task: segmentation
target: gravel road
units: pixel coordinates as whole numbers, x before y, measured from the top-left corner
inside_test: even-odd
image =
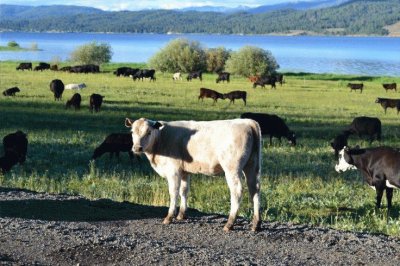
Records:
[[[167,225],[162,224],[162,218],[167,212],[167,208],[115,202],[108,200],[99,200],[93,201],[79,196],[57,195],[14,189],[0,188],[0,265],[190,265],[355,265],[400,265],[400,239],[377,235],[345,232],[302,225],[263,222],[261,232],[251,233],[249,220],[238,219],[235,230],[225,234],[222,229],[227,217],[202,213],[195,210],[189,210],[190,219]]]

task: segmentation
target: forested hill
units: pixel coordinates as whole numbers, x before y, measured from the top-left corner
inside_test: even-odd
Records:
[[[67,16],[62,15],[52,16],[45,12],[42,16],[22,17],[14,17],[0,16],[0,30],[27,31],[93,32],[170,33],[200,33],[223,34],[289,34],[294,32],[298,34],[363,35],[388,35],[388,31],[384,27],[400,22],[400,0],[353,0],[341,5],[327,8],[307,10],[298,10],[288,9],[255,14],[244,12],[230,14],[211,12],[200,12],[190,11],[186,12],[166,10],[130,11],[110,12],[88,12],[84,14],[71,14]]]

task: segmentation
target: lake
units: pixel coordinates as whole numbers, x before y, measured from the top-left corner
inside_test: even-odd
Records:
[[[29,48],[34,42],[41,51],[10,52],[6,51],[0,52],[0,60],[45,61],[49,62],[56,57],[62,60],[67,60],[71,52],[81,45],[92,41],[105,42],[111,45],[113,52],[112,62],[145,62],[174,38],[185,38],[198,41],[206,48],[224,47],[236,51],[246,45],[256,46],[271,51],[280,66],[280,71],[369,75],[400,76],[400,38],[378,37],[339,37],[317,36],[267,36],[188,34],[119,34],[85,33],[35,33],[13,32],[0,32],[0,45],[6,46],[9,41],[14,40],[22,47]]]

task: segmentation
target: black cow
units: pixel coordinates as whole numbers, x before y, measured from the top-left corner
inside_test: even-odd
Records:
[[[70,66],[66,66],[61,68],[60,67],[60,71],[69,72],[71,72],[72,67]]]
[[[99,66],[97,65],[92,64],[88,64],[86,65],[82,65],[74,66],[70,68],[69,72],[74,73],[86,73],[84,74],[91,73],[99,73]]]
[[[388,207],[388,212],[392,206],[393,188],[400,188],[400,151],[389,147],[380,147],[361,149],[358,148],[350,149],[346,147],[339,153],[339,161],[335,168],[336,172],[343,172],[352,169],[356,169],[360,170],[364,179],[370,186],[376,190],[376,208],[381,208],[381,200],[385,189]]]
[[[350,88],[350,93],[353,90],[360,90],[360,93],[362,93],[363,89],[363,85],[364,87],[363,83],[348,83],[347,86],[348,87]]]
[[[119,153],[122,152],[128,152],[129,154],[130,159],[134,159],[134,155],[132,151],[133,142],[132,141],[132,134],[130,133],[113,133],[109,135],[108,135],[101,145],[95,149],[92,158],[94,160],[98,158],[104,154],[105,153],[110,153],[110,157],[111,159],[115,153],[117,155],[116,156],[119,160]]]
[[[400,110],[400,99],[396,99],[380,98],[378,97],[375,102],[376,103],[380,103],[384,110],[386,115],[387,108],[396,108],[397,110],[397,114],[399,114]]]
[[[294,132],[290,130],[286,124],[283,119],[276,115],[271,114],[259,113],[254,113],[248,112],[243,114],[239,117],[244,118],[252,119],[259,123],[261,130],[262,136],[269,135],[270,137],[270,145],[272,145],[272,137],[277,137],[281,144],[281,137],[286,137],[290,144],[294,146],[296,145],[296,136]]]
[[[341,150],[346,146],[348,146],[348,138],[350,134],[353,134],[350,131],[346,130],[345,130],[334,138],[332,142],[330,144],[334,151],[335,158],[338,159],[338,155],[340,150]]]
[[[3,90],[3,95],[6,96],[15,96],[15,93],[20,92],[20,89],[17,87],[13,87],[8,89],[7,88],[4,92]]]
[[[80,109],[81,101],[81,95],[79,93],[75,93],[71,98],[71,99],[66,102],[66,109],[69,109],[70,107],[74,107],[75,110],[79,110]]]
[[[223,95],[223,99],[230,99],[230,103],[234,103],[234,100],[237,99],[242,99],[244,101],[244,105],[246,105],[247,92],[246,91],[242,91],[236,90],[238,91],[232,91],[228,93],[224,94]]]
[[[395,90],[397,93],[397,84],[395,83],[391,83],[387,84],[382,84],[383,88],[387,91],[386,92],[389,90]]]
[[[62,81],[58,79],[55,79],[51,81],[50,85],[50,89],[54,94],[54,99],[57,100],[61,100],[64,89],[64,85]]]
[[[30,62],[26,62],[24,63],[20,63],[18,67],[16,67],[16,70],[23,70],[27,69],[28,70],[32,70],[32,63]]]
[[[38,70],[42,71],[45,70],[50,69],[50,64],[42,62],[40,62],[39,65],[34,68],[34,71],[40,71]]]
[[[283,76],[284,75],[280,73],[276,73],[275,76],[275,78],[276,82],[280,83],[281,87],[282,86],[284,81]]]
[[[253,88],[257,88],[255,87],[260,86],[263,88],[265,88],[265,85],[271,85],[271,88],[275,88],[276,90],[276,81],[275,77],[261,77],[253,83]]]
[[[369,138],[371,144],[375,138],[379,141],[381,140],[381,122],[378,118],[362,116],[362,117],[355,117],[347,130],[352,134],[356,134],[357,135],[361,138],[363,135],[367,135]]]
[[[223,81],[227,81],[228,84],[230,81],[230,73],[228,72],[221,72],[217,74],[219,75],[218,76],[216,80],[216,83],[219,83],[220,81],[225,82]]]
[[[0,158],[0,172],[6,173],[6,172],[10,171],[12,167],[18,163],[18,156],[14,152],[10,152],[1,157]]]
[[[155,75],[155,70],[153,69],[141,69],[143,70],[138,70],[132,77],[133,81],[136,81],[138,79],[144,80],[144,78],[149,78],[150,81],[154,81],[157,79],[153,76]]]
[[[191,81],[193,79],[199,78],[200,81],[202,81],[202,71],[197,71],[189,73],[187,77],[187,81]]]
[[[117,68],[117,70],[113,72],[116,76],[122,76],[127,77],[132,76],[132,77],[140,70],[137,68],[134,69],[130,67],[119,67],[121,68]]]
[[[200,93],[198,97],[198,100],[202,99],[203,102],[204,98],[212,98],[214,100],[214,104],[216,103],[218,99],[224,99],[224,95],[214,90],[206,88],[200,88]]]
[[[3,139],[3,147],[6,158],[8,154],[12,154],[12,158],[15,156],[20,164],[24,163],[26,159],[27,150],[28,142],[26,135],[26,134],[21,131],[15,131],[17,132],[6,135]]]
[[[103,96],[99,94],[92,94],[90,97],[90,110],[93,114],[93,111],[98,112],[100,111],[100,108],[102,104],[104,96]]]

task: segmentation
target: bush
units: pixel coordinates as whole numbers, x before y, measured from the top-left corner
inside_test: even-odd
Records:
[[[207,71],[210,72],[219,72],[223,70],[224,70],[225,64],[228,59],[230,56],[230,51],[226,49],[223,47],[220,47],[216,48],[212,48],[207,50],[206,54],[207,60],[206,58],[207,67]]]
[[[180,71],[184,72],[188,72],[200,70],[202,71],[206,70],[206,54],[204,50],[201,46],[199,42],[195,41],[190,41],[186,39],[175,39],[170,42],[162,49],[152,57],[150,59],[148,63],[151,67],[163,72],[171,72],[171,73]]]
[[[99,65],[110,62],[112,55],[112,50],[110,45],[106,43],[101,43],[99,44],[95,41],[90,43],[80,46],[75,50],[71,54],[70,61],[81,64],[94,64]]]
[[[253,75],[269,75],[275,72],[279,67],[275,59],[270,51],[260,48],[252,46],[245,46],[238,51],[233,53],[226,63],[226,70],[234,74],[241,75],[247,77]]]
[[[9,41],[7,45],[8,47],[15,48],[19,48],[20,47],[18,43],[15,41]]]

